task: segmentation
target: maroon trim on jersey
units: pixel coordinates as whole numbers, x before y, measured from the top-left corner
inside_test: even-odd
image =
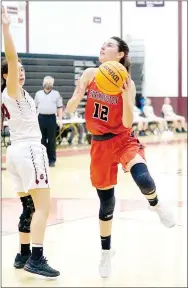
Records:
[[[18,100],[16,100],[16,102],[21,113],[22,115],[22,110],[20,104]]]
[[[3,117],[8,119],[9,121],[10,117],[10,114],[7,108],[4,103],[1,105],[1,111],[3,115]]]
[[[42,153],[44,165],[44,167],[46,178],[45,183],[48,184],[48,177],[47,170],[45,162],[44,151],[43,146],[42,148]]]
[[[38,180],[38,175],[37,170],[34,159],[34,153],[32,148],[30,145],[30,151],[31,157],[35,172],[35,183],[38,185],[41,179],[42,181],[44,178],[42,173],[40,176],[40,180]],[[42,146],[42,154],[44,167],[45,173],[46,178],[45,183],[48,184],[48,177],[47,170],[45,162],[44,151]]]
[[[37,178],[37,170],[34,160],[34,154],[32,149],[30,145],[30,151],[31,157],[35,172],[35,181],[37,185],[39,184],[39,180]]]
[[[24,98],[28,105],[31,110],[31,105],[26,97],[25,93],[25,89],[24,92]]]

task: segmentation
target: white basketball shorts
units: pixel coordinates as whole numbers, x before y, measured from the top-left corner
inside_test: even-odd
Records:
[[[30,189],[45,188],[50,188],[49,177],[49,166],[48,159],[45,147],[39,142],[30,141],[32,142],[18,142],[8,146],[7,150],[6,163],[6,167],[11,176],[15,192],[23,192],[27,193]]]

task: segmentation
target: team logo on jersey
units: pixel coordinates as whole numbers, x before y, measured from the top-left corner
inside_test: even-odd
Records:
[[[100,100],[101,101],[109,104],[116,105],[118,104],[119,97],[115,96],[111,96],[103,93],[99,91],[91,90],[90,89],[88,96],[88,97],[96,100]]]

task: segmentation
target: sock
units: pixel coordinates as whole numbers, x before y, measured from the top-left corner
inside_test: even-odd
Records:
[[[22,256],[29,255],[31,251],[30,250],[30,243],[28,244],[21,244],[21,251],[20,251]]]
[[[152,199],[148,199],[147,197],[148,203],[149,201],[150,206],[156,206],[157,205],[159,201],[157,196],[155,191],[154,193],[153,191],[153,193],[155,197]],[[151,196],[153,194],[150,194],[150,198]]]
[[[32,250],[31,259],[34,260],[39,260],[43,255],[43,246],[41,245],[33,244],[32,246]]]
[[[104,236],[106,237],[101,236],[101,245],[103,250],[110,250],[111,246],[111,235],[107,236]]]

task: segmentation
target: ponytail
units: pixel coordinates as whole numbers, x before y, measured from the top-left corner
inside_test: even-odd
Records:
[[[127,43],[122,39],[116,36],[114,36],[110,38],[116,40],[118,44],[119,52],[124,52],[124,56],[120,59],[120,63],[126,68],[129,73],[130,73],[131,63],[128,57],[129,52],[129,48]]]
[[[8,74],[8,63],[6,59],[4,59],[1,63],[1,92],[3,92],[3,91],[6,87],[6,79],[4,78],[4,74]]]
[[[128,57],[124,56],[124,57],[120,59],[120,62],[126,69],[130,74],[131,63]]]

